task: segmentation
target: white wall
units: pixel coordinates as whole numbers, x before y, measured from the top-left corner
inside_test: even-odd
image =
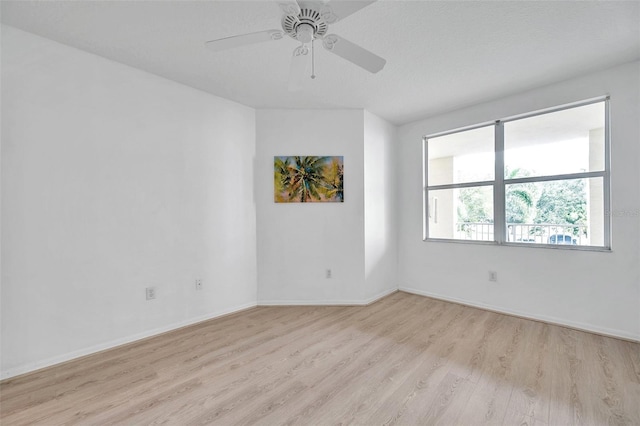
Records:
[[[639,63],[631,64],[396,128],[363,110],[253,110],[107,60],[7,27],[2,27],[2,203],[1,376],[5,377],[255,304],[318,304],[365,303],[400,286],[405,290],[640,340],[640,184]],[[421,140],[423,135],[602,95],[611,94],[613,186],[613,249],[611,253],[422,242],[422,187]],[[343,155],[345,164],[345,203],[277,204],[273,202],[273,157],[277,155]],[[146,302],[144,287],[155,285],[159,298]],[[498,271],[498,283],[487,282],[488,269]],[[194,278],[203,278],[205,290],[194,291]],[[330,267],[333,278],[324,277]]]
[[[402,126],[399,130],[399,228],[399,280],[401,289],[503,311],[624,337],[640,340],[640,100],[640,63],[629,64],[492,102],[482,104]],[[511,247],[422,241],[422,185],[421,138],[425,135],[600,96],[611,94],[612,211],[613,215],[612,252],[593,252],[525,247]],[[498,283],[488,283],[488,270],[498,271]]]
[[[364,116],[364,189],[365,205],[364,209],[365,279],[364,296],[366,300],[372,300],[397,288],[396,189],[396,180],[395,159],[396,127],[377,116],[365,111]]]
[[[364,184],[363,133],[364,119],[362,110],[257,110],[256,115],[256,152],[255,179],[257,214],[258,304],[325,304],[358,303],[362,300],[364,281]],[[274,156],[295,155],[344,156],[344,203],[275,203],[273,191]],[[332,269],[332,279],[326,279],[325,270]]]
[[[256,304],[256,236],[253,191],[253,160],[255,153],[255,110],[53,42],[3,25],[2,32],[2,378],[223,313]],[[146,286],[157,287],[157,300],[145,301]],[[204,279],[204,291],[195,291],[194,278]]]

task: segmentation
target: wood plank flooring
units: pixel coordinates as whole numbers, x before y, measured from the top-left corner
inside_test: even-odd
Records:
[[[386,425],[438,424],[449,425],[530,425],[640,425],[640,344],[624,341],[399,292],[366,307],[261,307],[199,324],[12,379],[0,383],[0,424],[5,425],[117,424],[234,425],[314,425],[337,424]]]

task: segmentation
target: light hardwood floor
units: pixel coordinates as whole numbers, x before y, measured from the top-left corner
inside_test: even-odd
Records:
[[[612,424],[640,425],[640,344],[633,343],[399,292],[366,307],[261,307],[196,325],[9,380],[0,383],[0,421],[2,425],[115,424],[237,425],[412,424],[476,425],[485,424],[605,425]]]

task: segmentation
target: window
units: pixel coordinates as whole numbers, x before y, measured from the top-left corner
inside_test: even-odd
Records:
[[[610,218],[605,214],[609,206],[609,164],[608,97],[572,105],[500,120],[496,122],[424,137],[424,240],[455,240],[492,242],[504,244],[610,248]]]

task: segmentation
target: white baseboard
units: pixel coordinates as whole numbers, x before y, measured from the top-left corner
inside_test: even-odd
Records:
[[[260,306],[361,306],[368,305],[388,295],[398,291],[397,287],[386,290],[366,299],[354,300],[336,299],[338,300],[278,300],[280,299],[272,300],[259,300],[257,304]]]
[[[388,289],[369,298],[360,300],[262,300],[241,305],[221,311],[193,318],[104,343],[43,360],[8,369],[0,372],[0,380],[6,379],[27,373],[85,356],[151,337],[180,328],[245,310],[257,306],[361,306],[370,304],[397,291],[401,291],[482,309],[490,311],[567,327],[579,330],[632,341],[640,343],[640,335],[635,335],[624,331],[595,326],[591,324],[570,321],[559,318],[522,312],[486,304],[442,295],[409,287],[403,287]]]
[[[106,350],[171,331],[187,326],[231,314],[257,306],[280,306],[301,305],[310,306],[323,305],[342,306],[367,305],[399,290],[392,288],[366,299],[362,300],[279,300],[252,302],[214,313],[192,318],[172,324],[103,343],[39,361],[0,371],[0,380],[6,379],[38,370]]]
[[[0,372],[0,380],[6,379],[31,372],[102,351],[110,349],[140,340],[178,329],[183,327],[242,311],[257,306],[255,302],[245,304],[213,313],[196,317],[122,338],[110,341],[43,360],[8,369]]]
[[[373,303],[391,294],[395,293],[399,291],[397,287],[393,288],[387,289],[375,295],[364,300],[363,303],[364,305],[368,305]]]
[[[590,324],[572,321],[560,318],[512,310],[501,307],[491,305],[442,295],[408,287],[400,286],[399,291],[420,295],[436,299],[478,308],[498,313],[505,314],[526,319],[530,319],[542,322],[597,334],[636,342],[640,342],[640,335],[636,335],[622,330],[611,329],[604,327],[600,327]]]

